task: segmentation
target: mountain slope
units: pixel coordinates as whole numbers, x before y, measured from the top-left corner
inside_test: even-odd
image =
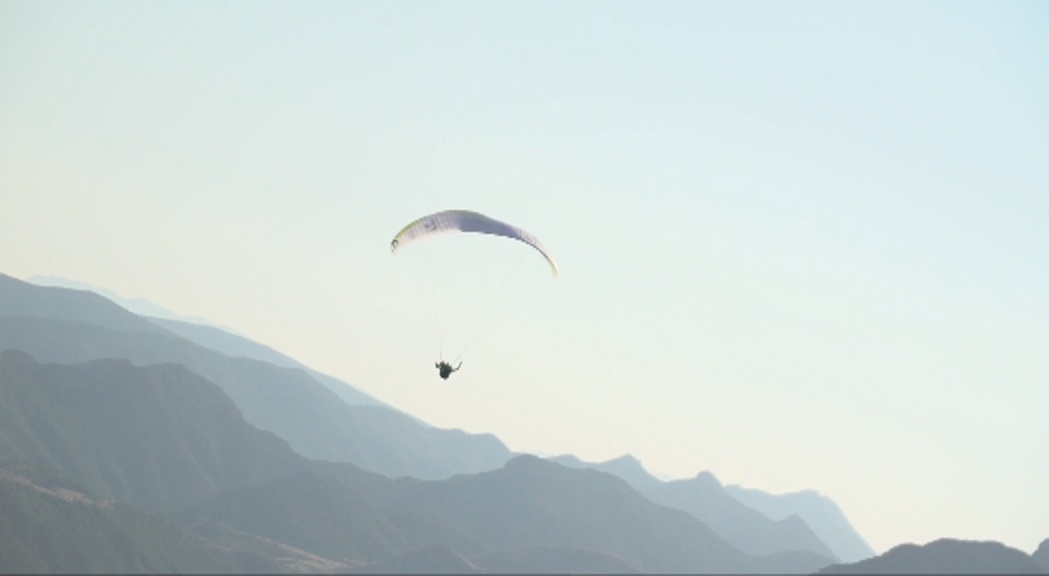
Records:
[[[814,491],[807,491],[778,495],[774,495],[760,490],[744,488],[737,485],[730,485],[725,488],[729,495],[746,505],[762,513],[773,520],[782,520],[794,515],[802,518],[842,562],[855,562],[875,556],[875,552],[855,529],[837,504],[829,498]]]
[[[47,471],[45,481],[40,480],[42,467],[30,465],[0,466],[0,561],[0,573],[140,573],[159,572],[192,573],[272,572],[278,567],[258,555],[235,553],[214,546],[171,522],[142,513],[126,506],[99,501],[71,488],[59,473]]]
[[[141,298],[125,298],[112,291],[105,288],[56,276],[42,275],[34,275],[25,281],[38,286],[43,286],[93,292],[113,302],[122,308],[139,316],[147,317],[151,320],[158,318],[174,320],[200,324],[209,324],[205,319],[176,314],[157,304]]]
[[[170,332],[208,349],[233,357],[242,357],[257,360],[280,367],[301,369],[334,392],[346,403],[352,405],[369,405],[390,408],[388,405],[336,378],[313,370],[293,359],[269,347],[213,326],[160,318],[147,318],[148,320]]]
[[[559,457],[555,460],[574,467],[590,468],[607,472],[623,479],[647,498],[657,503],[687,512],[712,528],[720,536],[734,546],[747,553],[761,555],[793,551],[811,552],[834,559],[833,553],[799,517],[793,517],[775,521],[742,504],[727,494],[715,477],[709,473],[702,473],[691,479],[665,482],[650,475],[634,457],[628,455],[605,463],[590,464],[572,457]]]
[[[38,286],[93,292],[167,331],[204,347],[232,357],[244,357],[262,361],[279,367],[303,369],[320,382],[331,389],[348,404],[356,404],[389,406],[345,383],[333,377],[312,370],[295,360],[269,347],[214,325],[203,319],[175,314],[161,306],[142,298],[126,299],[105,288],[54,276],[37,275],[28,279],[28,283]],[[77,319],[60,315],[55,318]],[[26,315],[39,316],[31,313]]]
[[[518,574],[624,574],[641,573],[640,568],[615,554],[603,551],[574,547],[533,546],[523,550],[505,551],[485,555],[475,559],[476,563],[488,572]]]
[[[1032,554],[1032,559],[1042,568],[1044,572],[1049,573],[1049,537],[1041,542],[1037,549]]]
[[[750,557],[730,546],[699,521],[685,513],[653,504],[614,476],[590,470],[573,470],[529,456],[520,456],[497,471],[430,481],[363,476],[351,470],[349,476],[325,463],[308,473],[220,495],[187,514],[185,519],[195,525],[226,526],[237,531],[287,543],[299,549],[366,571],[413,567],[419,550],[429,550],[452,562],[455,554],[486,570],[513,571],[542,567],[554,571],[601,572],[605,571],[708,572],[813,572],[831,560],[803,552],[791,557]]]
[[[442,545],[461,551],[477,551],[482,549],[457,526],[442,517],[414,510],[392,510],[382,499],[341,480],[308,471],[264,485],[228,491],[179,516],[184,522],[197,527],[210,525],[230,527],[241,533],[264,537],[349,566],[354,566],[383,561],[428,545]],[[382,477],[376,486],[382,491],[396,490],[396,482]]]
[[[497,471],[442,480],[390,479],[345,463],[305,461],[281,439],[247,425],[231,401],[214,385],[178,365],[135,366],[124,360],[106,359],[72,365],[40,364],[23,352],[6,351],[0,357],[0,458],[53,463],[80,483],[119,505],[130,502],[148,510],[165,511],[211,541],[246,558],[263,556],[282,569],[344,571],[420,559],[411,553],[435,545],[472,560],[494,554],[555,567],[561,562],[575,570],[596,569],[617,558],[647,571],[755,571],[757,565],[809,573],[827,562],[814,554],[783,558],[751,558],[730,546],[694,517],[649,502],[617,477],[591,470],[573,470],[532,457],[519,457]]]
[[[131,503],[147,511],[166,512],[195,504],[231,488],[271,481],[306,467],[306,460],[294,453],[283,439],[245,424],[236,406],[216,386],[183,367],[171,364],[137,367],[124,360],[99,360],[77,365],[41,364],[23,352],[0,351],[0,460],[29,460],[57,467],[106,499]]]
[[[488,571],[477,565],[461,555],[441,545],[431,545],[420,549],[407,552],[385,560],[373,563],[360,567],[356,572],[367,574],[462,574],[486,572]]]
[[[810,551],[835,559],[832,551],[816,536],[805,522],[795,515],[781,520],[771,520],[759,512],[742,504],[727,494],[716,478],[708,472],[704,472],[691,479],[665,482],[661,490],[652,493],[653,499],[660,503],[687,511],[709,525],[742,550],[756,554],[767,554],[790,551]]]
[[[884,554],[855,563],[832,565],[820,570],[819,574],[1038,574],[1044,572],[1031,556],[997,542],[984,542],[947,539],[941,539],[924,545],[904,544],[893,548]]]
[[[71,320],[131,333],[164,334],[165,330],[158,326],[127,311],[111,301],[90,291],[36,286],[0,273],[0,316],[19,316],[50,319]]]
[[[451,519],[492,549],[503,550],[539,546],[584,548],[612,552],[647,571],[731,571],[741,569],[747,558],[697,519],[685,513],[653,504],[619,478],[592,470],[575,470],[531,456],[517,456],[500,470],[469,476],[460,476],[438,483],[417,483],[401,502],[401,506],[430,510]],[[826,559],[812,554],[812,562],[806,569],[811,570],[827,563]]]

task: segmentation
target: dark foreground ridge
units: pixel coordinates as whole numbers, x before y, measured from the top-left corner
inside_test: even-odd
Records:
[[[1042,574],[1047,572],[1030,555],[995,541],[971,541],[951,539],[941,539],[924,545],[906,544],[900,545],[879,556],[852,564],[831,565],[822,569],[819,574]]]

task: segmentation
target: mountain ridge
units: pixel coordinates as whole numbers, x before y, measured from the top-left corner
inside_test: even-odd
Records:
[[[290,442],[293,449],[303,449],[292,430],[269,425],[277,416],[265,410],[279,409],[284,414],[299,414],[293,418],[299,425],[314,426],[313,438],[319,438],[317,431],[326,431],[328,444],[343,450],[364,438],[395,438],[411,429],[413,450],[399,451],[394,444],[380,445],[371,452],[392,460],[379,465],[364,458],[346,457],[346,453],[324,452],[323,444],[305,451],[304,456],[351,462],[388,475],[398,475],[397,470],[410,470],[411,462],[441,454],[447,459],[450,454],[441,446],[442,436],[420,436],[414,432],[426,426],[401,414],[375,406],[354,406],[351,412],[336,413],[339,405],[350,407],[302,369],[294,366],[282,367],[249,358],[233,358],[186,339],[169,329],[175,322],[153,323],[160,331],[145,333],[127,331],[131,324],[117,321],[119,313],[135,316],[119,307],[109,307],[104,327],[97,325],[94,317],[62,313],[46,315],[50,319],[27,316],[0,316],[0,349],[14,347],[42,354],[46,361],[73,362],[110,356],[131,358],[135,364],[171,363],[189,366],[191,371],[216,384],[227,395],[250,423],[261,429],[273,431]],[[494,435],[468,435],[464,431],[439,431],[445,438],[465,437],[475,444],[489,442],[487,463],[479,468],[467,462],[446,466],[445,472],[418,476],[434,478],[453,478],[457,474],[495,471],[505,467],[513,455]],[[657,486],[664,482],[652,477],[635,457],[627,455],[610,463],[622,474],[632,474],[638,479],[647,479]],[[302,403],[304,390],[325,401]],[[772,553],[792,549],[787,546],[755,551]],[[356,422],[351,429],[346,427],[346,414],[352,414]],[[4,294],[5,284],[0,282],[0,297]],[[63,319],[67,315],[78,320]]]
[[[574,457],[559,456],[550,459],[565,465],[602,471],[617,476],[653,502],[683,511],[704,522],[734,546],[747,553],[761,555],[795,551],[805,551],[826,556],[836,560],[836,556],[800,518],[775,521],[737,501],[725,492],[720,483],[711,473],[704,471],[690,479],[662,481],[648,473],[634,456],[628,454],[603,463],[588,463]]]
[[[297,570],[367,570],[421,557],[412,552],[440,546],[453,554],[438,555],[451,562],[458,555],[481,567],[479,559],[532,558],[594,572],[618,557],[647,571],[699,571],[744,572],[769,559],[752,557],[735,549],[693,516],[652,503],[613,475],[588,469],[572,469],[531,456],[516,456],[498,470],[437,480],[391,479],[347,464],[306,460],[273,434],[250,426],[219,388],[179,364],[136,366],[122,359],[93,360],[77,364],[41,364],[22,351],[0,352],[0,460],[48,461],[119,509],[130,506],[150,512],[114,522],[116,533],[137,522],[155,523],[178,539],[201,540],[236,557]],[[815,570],[831,559],[810,555],[799,558],[798,572]],[[140,545],[158,558],[167,558],[177,550],[149,541]],[[40,526],[58,521],[45,511]],[[25,487],[18,481],[9,483],[17,491]]]
[[[834,564],[821,569],[818,574],[1039,574],[1047,572],[1030,555],[995,541],[981,541],[941,538],[923,545],[911,544],[901,544],[878,556],[850,564]]]
[[[805,521],[810,527],[834,552],[844,562],[856,562],[877,555],[860,533],[853,527],[840,507],[831,499],[814,490],[808,490],[775,495],[761,490],[734,485],[729,485],[724,488],[733,498],[775,520],[782,520],[794,515]]]

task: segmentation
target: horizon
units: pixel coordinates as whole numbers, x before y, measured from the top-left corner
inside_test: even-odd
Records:
[[[341,380],[434,426],[495,434],[514,451],[572,455],[594,463],[630,453],[657,475],[684,479],[708,470],[723,482],[781,494],[812,489],[834,500],[875,551],[942,538],[996,540],[1030,553],[1049,533],[1049,448],[1049,301],[1049,164],[1049,8],[1039,2],[659,3],[409,4],[18,2],[0,4],[0,130],[0,186],[8,201],[0,216],[0,268],[17,279],[53,275],[100,287],[227,328]],[[450,208],[475,210],[520,226],[541,240],[561,270],[553,281],[541,258],[520,243],[445,236],[391,255],[388,243],[402,226],[424,214]],[[437,379],[432,362],[463,352],[464,367],[447,382]]]

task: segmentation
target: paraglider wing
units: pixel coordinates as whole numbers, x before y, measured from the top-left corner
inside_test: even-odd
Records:
[[[534,248],[546,259],[554,276],[558,275],[557,267],[544,247],[534,236],[522,229],[479,213],[465,210],[448,210],[422,217],[410,223],[397,234],[391,242],[391,251],[395,253],[408,244],[434,236],[452,233],[478,233],[505,237],[520,241]]]

